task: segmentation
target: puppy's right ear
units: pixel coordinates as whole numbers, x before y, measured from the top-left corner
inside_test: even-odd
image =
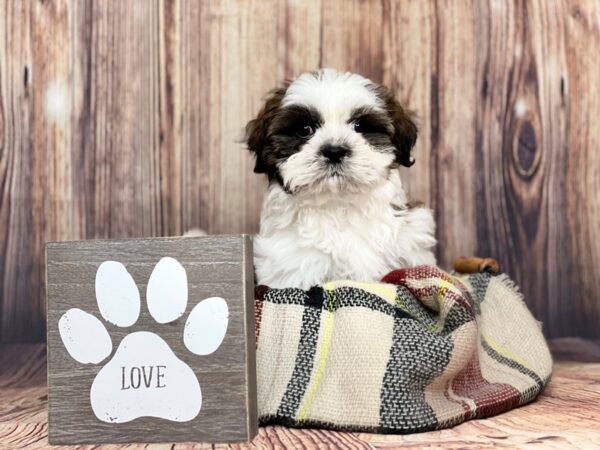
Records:
[[[269,157],[268,157],[270,146],[269,128],[272,121],[280,107],[282,101],[288,87],[284,87],[275,89],[268,94],[264,105],[255,119],[251,120],[246,126],[245,133],[245,141],[249,150],[255,154],[256,160],[254,171],[256,173],[269,173]]]

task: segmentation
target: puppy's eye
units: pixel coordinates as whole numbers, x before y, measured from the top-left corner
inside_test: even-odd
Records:
[[[362,133],[365,131],[365,127],[362,121],[360,120],[356,120],[353,124],[354,131],[358,133]]]
[[[363,117],[365,118],[356,119],[352,124],[354,131],[361,134],[385,133],[386,131],[385,125],[384,125],[373,119],[368,117]]]
[[[301,138],[307,138],[311,137],[314,133],[314,129],[311,125],[307,124],[303,124],[298,127],[296,131],[297,136]]]

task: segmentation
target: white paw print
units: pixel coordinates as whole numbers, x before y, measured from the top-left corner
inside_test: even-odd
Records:
[[[190,367],[176,356],[167,343],[157,334],[145,331],[138,331],[129,334],[123,338],[111,360],[99,372],[91,385],[90,400],[93,412],[100,421],[112,423],[122,423],[146,416],[156,417],[179,422],[189,421],[198,416],[202,403],[201,389],[197,378]],[[102,317],[108,322],[120,327],[129,327],[136,323],[141,309],[140,295],[134,280],[123,264],[113,261],[104,261],[96,271],[95,286],[96,300]],[[188,300],[187,274],[183,266],[175,258],[164,257],[156,265],[148,281],[146,295],[149,313],[158,323],[165,324],[173,321],[184,315]],[[78,308],[72,308],[63,314],[58,325],[61,338],[70,356],[81,364],[97,364],[105,360],[112,352],[113,344],[107,329],[98,318]],[[229,315],[227,303],[221,297],[212,297],[199,302],[189,314],[183,332],[184,346],[195,355],[207,355],[214,352],[221,345],[227,330]]]

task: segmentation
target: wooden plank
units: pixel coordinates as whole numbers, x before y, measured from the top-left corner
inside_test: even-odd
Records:
[[[159,149],[160,134],[158,124],[159,98],[156,68],[159,56],[158,39],[157,6],[155,2],[114,2],[94,14],[92,28],[99,33],[92,35],[92,57],[94,71],[91,75],[89,88],[95,101],[94,134],[94,155],[97,163],[92,166],[97,188],[95,195],[95,237],[106,237],[117,238],[161,235],[164,231],[164,216],[174,214],[157,194],[160,180],[169,179],[172,174],[163,170]]]
[[[61,444],[186,441],[249,441],[257,432],[253,292],[251,239],[246,235],[229,236],[70,242],[49,244],[47,254],[48,292],[48,324],[49,438],[51,443]],[[120,262],[129,281],[112,271],[99,276],[107,260]],[[127,287],[138,293],[138,312],[122,307],[129,300]],[[224,329],[222,317],[214,317],[215,299],[228,307]],[[192,328],[195,337],[209,330],[218,334],[203,335],[203,341],[191,346],[188,337]],[[223,283],[205,283],[206,274],[222,273]],[[214,254],[210,261],[198,265],[195,254]],[[150,297],[158,282],[164,284],[158,291],[162,296],[154,300]],[[197,346],[217,338],[215,345],[205,351]],[[177,298],[182,298],[181,312],[172,313]],[[103,334],[108,331],[108,348],[102,353]],[[102,296],[103,286],[107,287],[111,297]],[[162,275],[158,269],[171,264]],[[202,315],[194,308],[202,304]],[[87,342],[87,347],[80,350],[81,342]],[[88,343],[88,335],[97,336]],[[132,311],[131,317],[122,314]]]
[[[475,108],[468,105],[475,105],[479,96],[477,69],[478,57],[482,52],[478,45],[478,35],[486,30],[477,29],[480,22],[478,2],[462,2],[460,8],[451,2],[410,2],[405,5],[391,2],[385,16],[386,82],[398,92],[398,98],[410,108],[415,110],[420,127],[418,143],[414,151],[416,165],[401,172],[412,196],[434,209],[439,243],[437,250],[438,262],[442,267],[451,267],[454,258],[461,254],[474,254],[477,234],[464,232],[475,229],[476,220],[475,201],[476,171],[464,169],[475,167]]]
[[[299,1],[295,0],[279,0],[277,6],[278,13],[277,32],[277,70],[277,81],[292,80],[304,72],[316,70],[322,66],[321,42],[323,26],[322,13],[323,4],[322,0]]]
[[[436,50],[437,46],[435,4],[431,2],[385,2],[385,11],[383,22],[384,73],[382,82],[395,91],[398,98],[404,105],[415,113],[419,129],[418,139],[413,152],[416,162],[414,166],[401,170],[401,176],[411,198],[424,202],[433,209],[435,197],[432,192],[433,188],[431,168],[435,154],[433,142],[439,139],[433,135],[434,121],[438,119],[436,111],[432,110],[432,96],[437,94],[436,61]]]
[[[382,2],[364,1],[329,0],[323,2],[322,13],[322,37],[320,62],[322,67],[330,67],[338,70],[356,72],[377,82],[381,82],[384,68],[382,64],[383,46],[383,35],[382,31],[383,11]]]
[[[564,16],[558,2],[524,2],[516,3],[489,4],[489,34],[481,36],[488,46],[486,59],[481,62],[482,98],[478,103],[477,120],[476,165],[478,169],[476,208],[479,213],[477,228],[478,242],[476,253],[493,255],[520,286],[534,315],[545,324],[545,331],[551,336],[560,335],[558,323],[565,319],[550,314],[557,304],[570,296],[559,279],[569,276],[566,231],[566,209],[564,189],[566,110],[560,96],[560,80],[567,76],[564,42]]]
[[[418,448],[470,449],[491,448],[535,448],[564,449],[595,448],[600,446],[600,433],[597,426],[600,410],[597,400],[600,393],[596,380],[600,377],[600,363],[557,362],[552,380],[544,393],[534,403],[488,419],[470,421],[448,430],[408,435],[389,435],[345,433],[311,429],[293,429],[275,426],[260,428],[259,434],[251,444],[234,445],[230,444],[150,444],[79,446],[81,450],[103,449],[110,450],[171,449],[175,450],[226,449],[244,450],[285,448],[388,449],[404,446]],[[8,448],[46,450],[68,448],[60,446],[49,446],[47,442],[46,395],[44,345],[31,345],[0,346],[0,366],[4,368],[0,373],[0,445]],[[593,356],[598,354],[598,343],[580,340],[567,347],[563,342],[558,345],[566,359],[582,356],[587,360],[586,349],[591,350]]]
[[[598,193],[600,186],[600,102],[596,101],[600,95],[600,23],[600,3],[592,0],[568,0],[563,11],[566,23],[566,40],[567,76],[561,80],[559,89],[561,101],[567,104],[568,117],[567,138],[562,151],[565,156],[565,185],[567,226],[557,238],[569,241],[568,264],[561,263],[569,268],[568,273],[563,273],[559,281],[561,285],[560,292],[565,293],[565,297],[557,300],[549,314],[554,323],[552,332],[557,335],[570,335],[598,337],[598,324],[600,320],[600,277],[597,269],[600,263],[600,197]]]
[[[210,16],[210,54],[208,62],[210,69],[209,121],[210,151],[210,170],[205,173],[209,186],[209,232],[234,233],[242,231],[257,232],[259,214],[266,180],[253,173],[254,161],[241,142],[244,125],[258,111],[264,93],[277,85],[276,72],[277,51],[276,47],[277,27],[276,0],[249,1],[237,0],[223,0],[211,3]]]
[[[163,137],[161,154],[164,161],[170,163],[172,175],[168,184],[163,182],[162,198],[167,201],[173,192],[179,192],[178,204],[174,214],[180,217],[180,227],[172,227],[170,231],[162,234],[178,234],[194,228],[199,228],[204,230],[215,229],[211,224],[210,193],[211,154],[220,150],[211,148],[210,133],[211,110],[210,89],[210,67],[208,63],[211,49],[210,16],[210,2],[164,1],[161,7],[161,38],[164,42],[164,48],[161,54],[161,83],[166,86],[161,89],[162,104],[169,105],[163,108],[165,112],[161,124],[161,133]],[[172,155],[179,155],[177,162]]]
[[[32,152],[34,128],[32,121],[35,114],[33,102],[34,57],[32,53],[31,23],[32,7],[29,2],[1,1],[0,6],[0,230],[0,342],[23,341],[40,341],[43,337],[43,290],[41,280],[41,262],[38,258],[42,253],[44,220],[42,180],[46,177],[41,172],[45,164],[43,160]]]

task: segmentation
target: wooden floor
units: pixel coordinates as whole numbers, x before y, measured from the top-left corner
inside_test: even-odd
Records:
[[[438,449],[477,449],[495,447],[501,448],[586,449],[600,448],[600,342],[561,339],[551,343],[557,361],[552,379],[542,396],[534,403],[490,419],[469,422],[448,430],[403,436],[332,432],[312,429],[298,430],[276,427],[261,428],[259,436],[251,444],[241,445],[171,444],[65,447],[85,449],[174,449],[278,449],[283,448],[306,449],[390,449],[400,447]],[[0,449],[60,449],[47,444],[47,412],[46,363],[44,346],[39,344],[0,346]]]

